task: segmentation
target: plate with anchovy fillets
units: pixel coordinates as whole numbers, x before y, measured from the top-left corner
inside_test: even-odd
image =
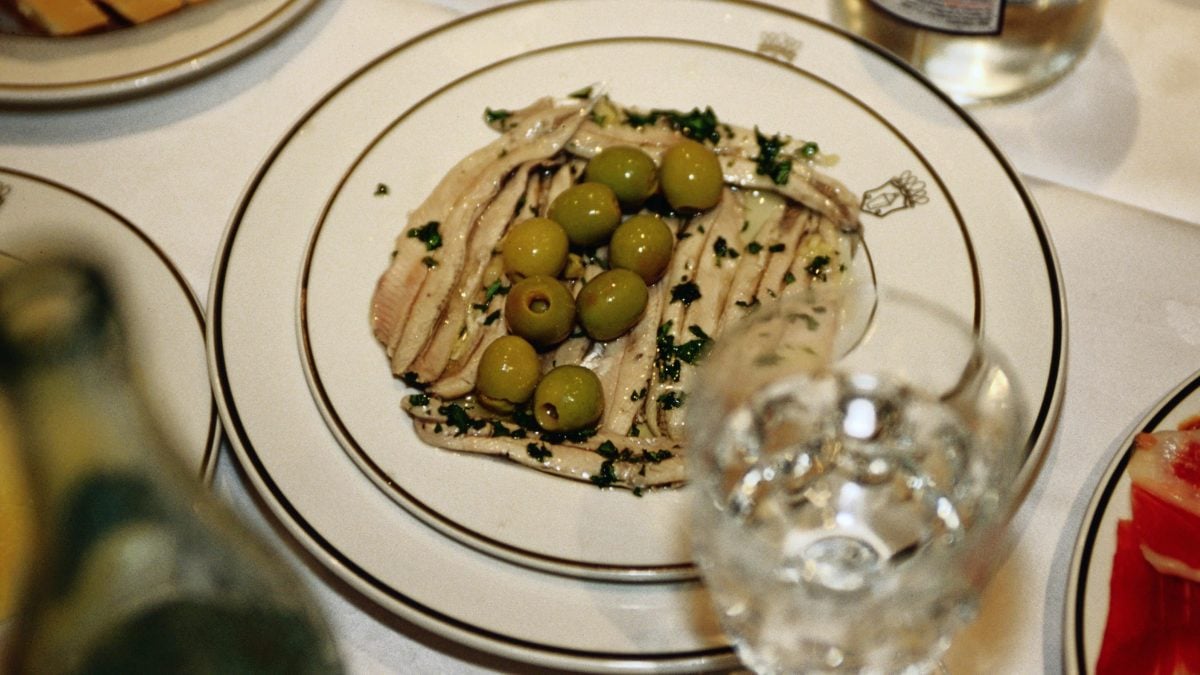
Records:
[[[732,651],[717,627],[690,558],[686,462],[686,396],[709,345],[758,306],[795,293],[818,293],[828,302],[799,326],[813,350],[838,350],[869,327],[871,306],[848,300],[879,283],[938,300],[1009,353],[1029,394],[1026,472],[1037,471],[1058,406],[1063,375],[1064,311],[1058,265],[1038,213],[1020,179],[974,122],[933,87],[889,56],[829,26],[782,10],[741,2],[639,4],[637,32],[628,30],[628,4],[617,0],[548,1],[503,6],[444,26],[384,54],[331,91],[282,139],[249,186],[226,231],[210,290],[209,362],[233,446],[259,492],[299,540],[335,573],[387,608],[441,634],[496,654],[555,667],[681,669],[730,663]],[[569,196],[602,179],[605,151],[632,148],[654,178],[640,197],[619,196],[616,214],[595,238],[570,221]],[[708,198],[690,204],[672,192],[678,145],[716,159]],[[562,258],[547,270],[520,267],[520,230],[562,226]],[[635,219],[657,234],[654,263],[623,262],[620,230]],[[632,292],[598,323],[588,317],[607,280]],[[552,381],[583,382],[587,405],[564,404]],[[545,334],[521,321],[544,316],[552,323]],[[553,323],[564,303],[575,308],[564,324]]]

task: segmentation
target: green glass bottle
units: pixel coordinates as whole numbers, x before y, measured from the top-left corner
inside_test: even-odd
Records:
[[[13,410],[37,511],[37,563],[19,615],[9,657],[12,673],[329,673],[341,670],[329,630],[293,573],[190,476],[162,440],[131,377],[113,306],[102,277],[86,266],[59,262],[28,265],[0,280],[0,380]]]

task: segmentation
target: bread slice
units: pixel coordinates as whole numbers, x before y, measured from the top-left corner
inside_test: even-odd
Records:
[[[26,19],[52,35],[73,35],[102,29],[110,24],[110,17],[90,0],[15,0],[16,9]]]

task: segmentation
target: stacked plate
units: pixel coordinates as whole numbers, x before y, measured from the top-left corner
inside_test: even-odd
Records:
[[[616,102],[640,108],[713,109],[721,120],[819,142],[822,152],[839,160],[826,170],[861,196],[866,241],[878,281],[938,300],[970,320],[1012,358],[1029,398],[1027,472],[1039,468],[1062,392],[1065,336],[1064,300],[1055,255],[1035,207],[1012,168],[969,117],[897,60],[835,29],[789,12],[752,3],[669,0],[636,4],[614,0],[552,0],[505,6],[445,25],[380,56],[330,92],[280,141],[249,186],[225,233],[209,293],[208,349],[220,413],[234,449],[258,492],[300,543],[335,574],[384,607],[439,634],[493,653],[547,666],[596,670],[692,670],[736,663],[690,564],[686,488],[633,495],[530,471],[514,464],[432,448],[418,441],[399,403],[408,391],[391,375],[368,319],[371,294],[408,216],[456,161],[495,137],[482,121],[485,108],[520,108],[542,96],[564,96],[585,86],[602,86]]]

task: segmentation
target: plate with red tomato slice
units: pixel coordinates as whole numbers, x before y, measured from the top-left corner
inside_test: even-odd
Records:
[[[1064,667],[1066,674],[1093,674],[1167,672],[1200,672],[1200,371],[1170,391],[1135,429],[1110,464],[1088,508],[1074,554],[1068,586],[1064,648]]]

